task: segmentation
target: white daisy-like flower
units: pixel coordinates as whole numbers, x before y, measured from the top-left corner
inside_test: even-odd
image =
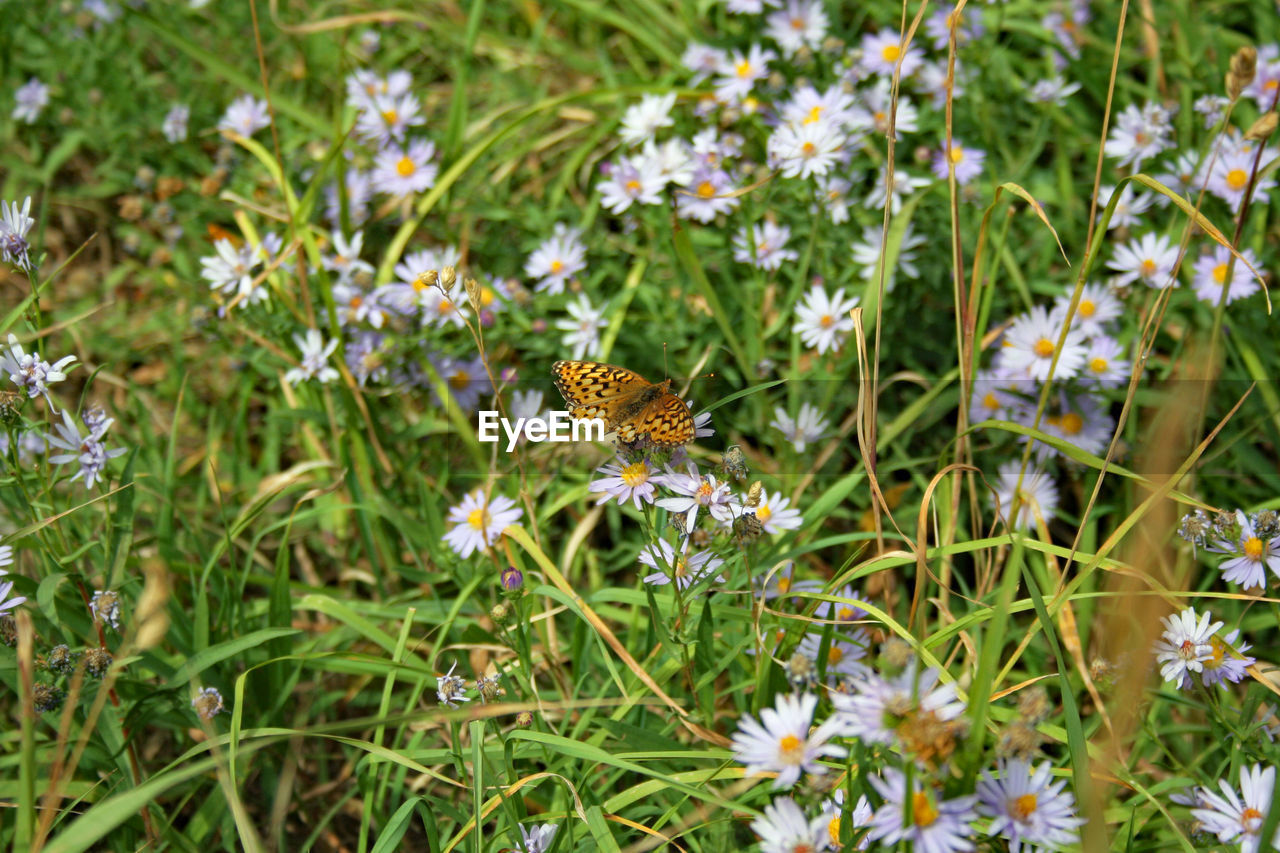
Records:
[[[1020,461],[1012,460],[1001,465],[998,470],[998,480],[995,486],[995,513],[1016,529],[1028,529],[1034,525],[1038,515],[1046,524],[1055,516],[1059,498],[1057,487],[1049,473],[1041,468],[1028,468],[1025,475],[1021,475]],[[1016,517],[1010,522],[1009,516],[1016,501],[1018,507]]]
[[[483,489],[478,489],[466,495],[459,504],[449,510],[446,521],[455,525],[443,538],[461,558],[466,558],[478,550],[487,550],[497,542],[505,528],[513,524],[521,518],[523,510],[515,505],[515,501],[503,495],[494,496],[491,500],[486,498]]]
[[[770,426],[780,430],[798,453],[803,453],[808,444],[824,437],[830,425],[827,420],[815,405],[805,402],[801,406],[797,417],[793,420],[782,406],[776,407]]]
[[[909,788],[906,775],[896,767],[884,768],[879,776],[869,776],[868,781],[885,802],[872,817],[868,839],[882,842],[886,849],[895,848],[900,842],[907,841],[906,849],[930,853],[956,853],[974,850],[972,822],[978,817],[974,807],[977,798],[971,794],[943,801],[939,791],[922,785],[919,773],[914,777]],[[907,819],[906,801],[911,798],[910,820]]]
[[[440,703],[456,709],[459,702],[470,701],[470,697],[465,695],[465,680],[459,676],[455,676],[453,672],[457,665],[455,660],[446,674],[437,677],[437,695]]]
[[[828,849],[829,837],[827,826],[829,819],[826,814],[820,814],[810,819],[790,797],[780,797],[765,807],[764,816],[753,821],[750,828],[760,837],[760,853],[815,853]]]
[[[904,195],[908,195],[923,187],[929,186],[933,179],[913,177],[902,168],[895,169],[892,186],[888,186],[887,167],[881,169],[881,172],[865,199],[864,204],[870,210],[883,210],[887,200],[892,214],[896,215],[900,212]]]
[[[1257,853],[1262,843],[1261,830],[1265,824],[1272,803],[1276,772],[1275,766],[1263,768],[1262,764],[1255,764],[1251,767],[1243,769],[1240,776],[1241,795],[1223,779],[1219,781],[1220,795],[1204,788],[1199,794],[1206,807],[1192,810],[1192,816],[1223,843],[1238,843],[1241,853]],[[1270,840],[1270,847],[1280,848],[1280,827]]]
[[[695,528],[697,515],[701,509],[707,510],[715,520],[724,525],[732,525],[734,515],[729,483],[718,482],[714,475],[701,476],[691,464],[686,472],[678,472],[670,470],[659,476],[664,487],[676,493],[677,497],[659,499],[655,504],[673,513],[685,513],[685,532],[692,533]]]
[[[267,102],[247,94],[236,99],[230,104],[217,126],[219,130],[230,131],[245,137],[250,137],[259,130],[270,125],[270,116]]]
[[[773,789],[789,788],[797,782],[802,771],[822,776],[827,770],[820,762],[822,757],[841,758],[847,753],[843,747],[826,742],[839,733],[840,725],[834,716],[828,719],[811,732],[810,728],[818,701],[817,695],[807,693],[799,695],[778,694],[774,708],[762,709],[759,721],[747,713],[741,718],[737,731],[732,738],[732,746],[736,759],[746,765],[749,773],[777,772]]]
[[[915,279],[921,274],[915,264],[917,259],[917,249],[923,246],[926,242],[924,235],[916,233],[913,225],[909,222],[903,230],[894,266],[886,270],[886,292],[892,292],[900,273],[905,279]],[[878,281],[883,229],[881,225],[870,225],[863,228],[860,238],[852,244],[851,257],[854,264],[859,267],[861,277]]]
[[[785,262],[797,260],[799,256],[795,250],[785,247],[791,236],[791,227],[766,221],[751,227],[745,226],[734,235],[733,242],[735,260],[741,263],[750,264],[765,271],[777,271]]]
[[[558,828],[557,824],[545,823],[531,829],[526,829],[524,825],[519,826],[524,853],[547,853],[550,849]]]
[[[1240,584],[1244,589],[1263,588],[1266,584],[1266,571],[1269,570],[1280,579],[1280,536],[1270,537],[1260,536],[1253,520],[1242,511],[1236,511],[1240,531],[1238,540],[1233,542],[1221,539],[1210,546],[1208,550],[1218,553],[1232,554],[1231,558],[1222,561],[1218,567],[1227,582]]]
[[[301,354],[300,366],[286,371],[285,381],[291,385],[314,378],[321,383],[326,383],[339,377],[338,371],[327,364],[327,360],[336,348],[339,341],[335,338],[326,343],[323,335],[317,329],[307,329],[305,336],[294,334],[293,339]]]
[[[769,14],[766,19],[766,32],[779,47],[785,56],[791,57],[803,48],[817,50],[826,36],[829,24],[827,15],[820,0],[787,0],[782,8]]]
[[[1029,312],[1016,318],[1005,333],[999,353],[999,367],[1010,374],[1027,376],[1038,381],[1047,381],[1056,353],[1057,359],[1054,378],[1060,381],[1076,376],[1084,366],[1087,353],[1082,333],[1073,328],[1068,331],[1060,348],[1058,343],[1062,336],[1064,316],[1060,313],[1049,311],[1045,306],[1033,306]]]
[[[874,33],[868,33],[863,36],[861,43],[862,66],[870,73],[890,77],[900,68],[900,78],[907,78],[918,68],[923,59],[917,47],[913,44],[903,50],[903,36],[896,29],[886,28]]]
[[[57,412],[49,393],[51,385],[66,379],[66,372],[77,359],[74,355],[66,356],[53,363],[47,361],[34,352],[28,354],[21,345],[16,335],[10,333],[7,338],[7,346],[0,350],[0,372],[8,374],[10,380],[20,389],[25,391],[30,399],[43,395],[52,410]]]
[[[1192,285],[1199,300],[1215,306],[1223,299],[1225,286],[1226,305],[1258,292],[1260,286],[1249,267],[1259,268],[1258,260],[1250,249],[1246,248],[1240,251],[1250,265],[1233,259],[1228,248],[1215,243],[1212,249],[1198,257],[1194,265]],[[1228,285],[1228,272],[1230,268],[1230,280]]]
[[[958,698],[955,683],[938,684],[939,674],[935,668],[928,668],[917,674],[917,667],[913,664],[890,680],[872,672],[866,680],[854,681],[852,693],[832,693],[831,698],[835,711],[832,720],[836,721],[844,734],[856,737],[866,744],[891,744],[899,738],[899,726],[906,721],[930,719],[939,722],[947,722],[960,716],[965,710],[965,703]]]
[[[1171,275],[1179,255],[1179,249],[1166,236],[1148,233],[1116,248],[1113,256],[1107,266],[1117,272],[1116,284],[1122,286],[1136,281],[1155,288],[1165,288],[1176,285],[1178,281]]]
[[[824,120],[814,122],[795,124],[785,124],[777,128],[769,138],[767,145],[770,162],[779,169],[784,177],[795,178],[825,175],[837,161],[846,137],[837,125]]]
[[[409,141],[407,146],[391,144],[376,155],[371,176],[372,187],[379,192],[398,197],[408,196],[428,189],[434,185],[439,170],[433,161],[436,146],[428,140],[416,139]]]
[[[681,591],[712,576],[725,561],[709,551],[698,551],[691,554],[687,538],[679,554],[668,541],[660,540],[643,548],[639,555],[639,562],[655,571],[642,579],[649,585],[665,585],[674,582]],[[724,577],[715,577],[716,582],[724,582]]]
[[[660,194],[667,182],[666,178],[659,170],[659,165],[649,158],[624,156],[611,166],[607,177],[597,185],[601,198],[601,205],[614,214],[622,213],[634,204],[655,205],[663,201]]]
[[[1089,337],[1106,332],[1107,325],[1119,318],[1125,310],[1123,304],[1112,288],[1105,284],[1091,283],[1083,287],[1072,323],[1084,336]],[[1068,291],[1055,298],[1053,311],[1064,317],[1071,300],[1072,291]]]
[[[1208,611],[1198,617],[1194,608],[1188,607],[1180,612],[1161,618],[1166,630],[1155,644],[1156,657],[1161,664],[1161,674],[1165,681],[1181,687],[1191,686],[1190,672],[1202,672],[1204,662],[1213,656],[1212,636],[1223,626],[1223,622],[1211,622],[1212,616]]]
[[[803,302],[796,307],[796,320],[792,329],[793,333],[798,334],[805,345],[822,353],[832,350],[838,350],[843,344],[845,336],[853,329],[854,322],[849,312],[858,304],[858,297],[844,298],[844,288],[839,288],[833,296],[828,296],[823,287],[814,283]]]
[[[563,345],[570,348],[572,359],[579,360],[597,351],[600,345],[600,331],[608,326],[603,307],[596,309],[584,293],[579,293],[576,301],[568,304],[566,309],[572,317],[565,319],[559,319],[554,322],[554,327],[565,332],[561,339]]]
[[[631,500],[638,511],[642,509],[641,502],[654,503],[656,491],[655,471],[651,466],[647,458],[642,457],[638,461],[630,462],[620,459],[606,464],[597,469],[596,473],[603,476],[588,483],[589,491],[602,493],[596,504],[604,504],[614,499],[620,506]]]
[[[1154,193],[1136,193],[1131,182],[1125,185],[1121,191],[1107,226],[1109,231],[1123,227],[1132,228],[1141,224],[1143,215],[1150,209],[1154,202]],[[1115,194],[1115,186],[1104,186],[1099,189],[1098,197],[1100,206],[1105,207]],[[1106,210],[1100,209],[1097,216],[1100,223]]]
[[[539,279],[534,290],[554,295],[562,292],[567,282],[585,268],[586,247],[581,240],[582,231],[557,222],[551,236],[535,250],[525,264],[525,274],[531,278]]]
[[[776,57],[775,52],[763,48],[759,45],[751,45],[746,54],[736,50],[725,58],[713,83],[717,99],[723,103],[735,103],[747,97],[756,82],[767,77],[769,72],[769,65]]]
[[[997,775],[985,769],[978,784],[979,811],[992,818],[988,833],[1005,838],[1010,850],[1056,850],[1079,842],[1077,829],[1087,821],[1076,814],[1074,795],[1064,790],[1067,779],[1052,780],[1051,765],[1046,761],[1033,771],[1028,762],[1018,759],[1000,761]]]
[[[797,509],[790,507],[790,500],[781,493],[762,490],[759,501],[754,510],[757,519],[761,524],[765,533],[774,534],[793,529],[798,529],[803,523],[802,513]]]
[[[676,93],[670,93],[665,95],[644,95],[639,103],[629,107],[623,115],[619,135],[623,143],[634,146],[652,140],[659,129],[674,125],[670,114],[676,100]]]

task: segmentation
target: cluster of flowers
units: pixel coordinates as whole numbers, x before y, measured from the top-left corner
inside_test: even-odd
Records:
[[[449,295],[461,253],[449,247],[407,253],[395,269],[396,281],[372,288],[374,266],[363,258],[364,232],[357,228],[367,222],[376,192],[404,202],[433,185],[437,174],[434,144],[411,133],[426,122],[408,72],[396,71],[384,78],[364,69],[347,79],[347,98],[355,113],[354,137],[372,148],[370,155],[351,151],[354,161],[366,156],[371,163],[367,170],[352,164],[343,175],[342,186],[327,186],[324,215],[330,228],[329,250],[321,254],[321,264],[332,276],[333,303],[348,369],[360,384],[386,382],[402,386],[431,387],[430,378],[417,357],[426,353],[419,347],[397,353],[390,333],[401,332],[403,340],[419,337],[408,333],[422,327],[462,327],[467,307]],[[212,289],[227,297],[220,311],[268,301],[270,273],[289,254],[279,236],[270,232],[239,245],[227,238],[215,241],[215,254],[202,259],[202,275]],[[341,375],[328,363],[340,339],[327,340],[323,332],[310,327],[292,336],[301,356],[297,365],[284,374],[290,385],[312,380],[325,384]],[[430,362],[464,407],[475,402],[485,377],[479,360],[464,361],[432,356]],[[244,95],[232,103],[217,127],[249,138],[271,121],[266,103]],[[504,303],[502,285],[476,284],[474,302],[481,324],[489,325]],[[185,111],[168,115],[165,125],[181,126]],[[358,229],[343,231],[344,220]]]
[[[1038,429],[1096,456],[1105,455],[1115,424],[1109,413],[1109,401],[1103,391],[1126,382],[1131,368],[1122,343],[1117,339],[1115,325],[1124,308],[1113,287],[1091,283],[1084,287],[1069,328],[1066,321],[1072,294],[1059,295],[1052,308],[1037,306],[1013,319],[1001,337],[990,366],[976,375],[969,407],[969,421],[1007,420],[1030,428],[1034,424],[1043,382],[1047,381],[1056,356],[1053,378],[1055,389]],[[1053,518],[1058,502],[1057,488],[1044,463],[1059,449],[1042,441],[1034,446],[1037,465],[1022,474],[1021,500],[1012,524],[1023,529],[1034,525],[1036,511],[1045,522]],[[1021,467],[1017,460],[1001,464],[997,489],[998,512],[1008,518]]]
[[[1035,768],[1024,758],[1000,759],[995,771],[984,770],[975,794],[944,798],[933,778],[939,778],[964,727],[965,706],[953,684],[940,684],[937,671],[910,663],[898,674],[886,677],[863,666],[861,674],[842,678],[839,689],[830,694],[833,713],[814,728],[819,696],[807,691],[776,696],[774,708],[765,708],[758,718],[744,714],[732,739],[733,755],[752,773],[776,773],[773,790],[792,789],[803,773],[822,777],[829,769],[822,759],[839,760],[850,754],[840,738],[855,738],[867,749],[883,749],[889,766],[863,779],[881,802],[876,808],[865,794],[849,809],[842,788],[811,815],[790,796],[777,797],[751,826],[761,839],[761,853],[782,853],[793,850],[868,849],[875,840],[887,845],[909,842],[912,848],[943,852],[972,850],[978,832],[1005,839],[1011,849],[1036,848],[1055,849],[1076,841],[1080,819],[1064,778],[1054,782],[1047,761]],[[910,775],[897,765],[909,756],[916,768]]]
[[[15,335],[9,334],[6,347],[0,348],[0,370],[30,399],[43,396],[53,414],[60,414],[63,423],[54,425],[55,433],[42,432],[34,428],[22,431],[16,441],[19,460],[28,461],[37,452],[42,453],[52,447],[66,452],[49,455],[49,462],[59,465],[77,461],[79,467],[72,480],[83,478],[86,487],[91,487],[102,477],[107,461],[128,452],[126,448],[107,449],[104,443],[105,433],[114,422],[100,407],[91,407],[81,412],[81,420],[89,432],[83,435],[67,409],[58,412],[50,395],[50,386],[67,378],[65,370],[71,368],[76,356],[65,356],[52,364],[33,352],[26,352]],[[11,399],[2,406],[5,423],[11,427],[19,423],[15,401]],[[15,433],[8,430],[0,433],[0,451],[7,455]]]
[[[1211,519],[1203,510],[1196,510],[1182,517],[1178,530],[1178,535],[1198,549],[1228,556],[1218,565],[1225,581],[1241,585],[1244,589],[1264,589],[1267,584],[1267,570],[1280,579],[1280,515],[1271,509],[1250,514],[1238,509],[1233,512],[1225,511],[1216,513]]]

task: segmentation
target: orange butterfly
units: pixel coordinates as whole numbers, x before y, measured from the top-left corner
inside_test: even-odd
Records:
[[[609,430],[616,432],[620,441],[630,444],[646,440],[649,445],[660,447],[673,447],[686,444],[694,438],[695,423],[687,405],[670,390],[671,379],[655,384],[634,372],[618,366],[592,362],[562,360],[555,363],[552,368],[555,384],[570,408],[570,415],[575,419],[602,418]]]

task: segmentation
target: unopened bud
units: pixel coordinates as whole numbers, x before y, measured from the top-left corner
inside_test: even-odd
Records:
[[[447,266],[440,272],[440,283],[446,293],[452,290],[456,283],[457,277],[456,269],[452,266]]]
[[[429,270],[418,275],[415,281],[415,285],[421,289],[428,289],[437,285],[440,277],[438,271],[434,270]]]
[[[1245,133],[1245,138],[1250,140],[1261,141],[1267,140],[1275,130],[1280,119],[1275,111],[1269,111],[1258,118]]]
[[[762,496],[763,488],[762,483],[758,480],[753,482],[749,488],[745,506],[751,507],[755,507],[759,505]]]
[[[1252,82],[1256,73],[1257,50],[1251,46],[1243,46],[1231,58],[1228,72],[1225,81],[1225,87],[1229,98],[1233,101],[1238,98],[1244,88]]]
[[[469,277],[464,280],[464,288],[472,308],[478,315],[481,310],[481,297],[480,286],[476,279]]]

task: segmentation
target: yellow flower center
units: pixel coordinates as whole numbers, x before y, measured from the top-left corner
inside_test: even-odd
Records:
[[[800,739],[793,735],[788,734],[779,741],[779,748],[781,756],[784,762],[792,764],[798,764],[802,762],[804,757],[804,744]]]
[[[638,180],[632,179],[625,184],[625,188],[628,193],[635,194],[639,193],[642,187],[640,182]]]
[[[416,277],[412,285],[415,291],[423,291],[431,286],[427,279],[427,273],[423,272]]]
[[[801,154],[805,157],[810,158],[816,155],[818,150],[816,145],[811,141],[806,141],[801,147]]]
[[[1226,280],[1228,264],[1226,263],[1220,263],[1213,268],[1212,275],[1215,281],[1219,284],[1223,284]]]
[[[361,305],[363,301],[362,297],[358,295],[353,296],[349,302],[349,306],[353,309],[358,309]]]
[[[825,328],[830,328],[835,322],[833,315],[825,314],[819,319],[819,325]]]
[[[808,114],[802,123],[805,124],[810,124],[815,123],[820,120],[824,107],[821,105],[816,105],[811,108]]]
[[[916,825],[922,827],[929,827],[939,818],[939,813],[923,792],[915,792],[913,796],[913,820]]]
[[[486,508],[478,508],[469,513],[467,519],[467,523],[473,528],[477,530],[485,530],[491,521],[491,516]]]
[[[800,31],[804,29],[805,25],[805,20],[800,17],[794,17],[790,19],[790,25],[793,30]]]
[[[701,504],[706,505],[710,500],[713,493],[713,489],[709,482],[703,480],[696,493],[696,498]]]
[[[550,270],[552,274],[559,274],[564,269],[565,265],[561,260],[557,259],[550,264]]]
[[[1243,551],[1245,556],[1254,562],[1262,560],[1264,549],[1264,542],[1259,538],[1255,536],[1247,538],[1243,544]]]
[[[626,485],[633,488],[646,483],[648,479],[648,470],[646,466],[643,462],[637,462],[629,465],[622,469],[621,474],[621,478]]]
[[[1052,356],[1055,350],[1055,346],[1053,342],[1047,338],[1042,337],[1034,345],[1033,350],[1038,357],[1044,358],[1048,358]]]
[[[997,396],[992,392],[988,392],[982,399],[983,406],[990,410],[994,411],[1001,408],[1000,402]]]
[[[1069,412],[1061,417],[1060,426],[1064,433],[1068,435],[1075,435],[1080,433],[1084,424],[1082,417],[1078,414],[1073,412]]]
[[[1258,810],[1251,807],[1246,807],[1242,812],[1240,821],[1241,825],[1248,826],[1256,824],[1260,824],[1264,817],[1263,813]]]
[[[845,655],[844,651],[838,645],[832,645],[829,650],[828,657],[828,665],[833,666],[839,664]]]
[[[757,519],[763,524],[768,522],[772,516],[772,512],[767,504],[761,503],[756,510]]]
[[[1157,265],[1153,259],[1148,258],[1143,260],[1141,264],[1140,273],[1143,277],[1148,278],[1154,276],[1157,270]]]
[[[437,306],[437,313],[443,316],[451,313],[454,308],[452,301],[447,299],[442,299]]]
[[[416,166],[412,159],[407,156],[400,158],[396,165],[396,171],[402,177],[410,177],[416,172]]]
[[[896,63],[901,55],[901,48],[897,45],[890,44],[883,47],[881,52],[883,60],[888,63]]]
[[[397,111],[393,108],[383,112],[382,116],[386,124],[393,125],[397,123],[399,118]]]
[[[464,390],[469,386],[471,379],[469,375],[464,371],[459,370],[449,377],[449,385],[456,390]]]
[[[1089,300],[1082,300],[1078,307],[1078,314],[1083,317],[1087,318],[1093,316],[1097,309],[1095,303]]]
[[[1211,652],[1212,656],[1210,660],[1203,662],[1208,668],[1215,669],[1221,667],[1225,658],[1226,652],[1226,644],[1216,635],[1210,638]]]
[[[479,294],[479,303],[482,309],[489,306],[496,300],[496,295],[492,288],[486,287],[481,287]]]
[[[958,146],[952,146],[950,157],[952,163],[957,165],[963,161],[965,157],[964,149]]]
[[[1248,177],[1246,172],[1241,169],[1237,168],[1229,171],[1226,176],[1225,180],[1229,188],[1235,191],[1243,190],[1247,182]]]
[[[839,848],[840,824],[840,816],[836,815],[828,824],[828,832],[832,845]]]
[[[1017,819],[1024,822],[1036,811],[1038,804],[1038,796],[1034,793],[1028,793],[1017,798],[1010,803],[1010,814]]]
[[[735,72],[739,78],[744,78],[749,77],[752,73],[752,67],[749,61],[744,60],[735,66]]]
[[[790,577],[781,577],[778,582],[778,588],[779,592],[784,593],[788,592],[791,587],[792,581]]]
[[[847,605],[842,605],[836,611],[836,617],[838,621],[846,622],[855,620],[856,612],[854,608]]]
[[[1100,374],[1107,371],[1109,364],[1106,358],[1096,356],[1089,361],[1089,368],[1094,372]]]
[[[714,197],[716,193],[715,188],[711,181],[701,181],[697,188],[697,194],[702,198],[706,199]]]

